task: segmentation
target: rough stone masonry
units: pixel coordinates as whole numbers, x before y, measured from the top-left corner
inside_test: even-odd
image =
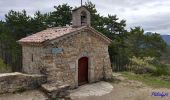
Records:
[[[16,73],[8,73],[0,74],[0,94],[6,93],[17,92],[21,92],[27,90],[34,89],[38,87],[42,84],[46,82],[46,80],[45,76],[39,75],[31,75],[19,73],[15,72]]]

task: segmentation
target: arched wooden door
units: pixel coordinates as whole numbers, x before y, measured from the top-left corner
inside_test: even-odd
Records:
[[[88,58],[87,57],[83,57],[79,59],[78,62],[78,85],[82,85],[88,83]]]

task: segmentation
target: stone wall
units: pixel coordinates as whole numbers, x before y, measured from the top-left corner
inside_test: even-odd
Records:
[[[15,72],[17,73],[8,73],[0,74],[0,94],[5,93],[17,92],[21,92],[25,90],[32,89],[34,89],[40,86],[41,84],[46,82],[46,78],[44,76],[40,75],[31,75],[19,73]]]
[[[43,48],[39,46],[35,46],[23,45],[22,48],[23,62],[23,67],[22,69],[24,73],[33,74],[40,74],[40,68],[42,65],[41,61],[41,57],[43,53],[44,49]]]

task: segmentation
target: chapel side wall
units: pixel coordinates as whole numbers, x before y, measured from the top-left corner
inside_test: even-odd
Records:
[[[23,45],[22,48],[23,62],[23,71],[24,73],[35,74],[40,74],[40,67],[42,66],[41,59],[41,55],[43,51],[42,47],[35,46]]]
[[[92,52],[93,56],[91,57],[95,60],[93,60],[94,68],[95,73],[94,74],[95,76],[94,77],[95,81],[99,81],[99,80],[107,78],[111,78],[112,71],[111,66],[110,59],[108,51],[108,44],[107,44],[102,40],[96,36],[92,35],[91,37],[92,43],[91,41],[92,45],[91,46],[94,51]]]
[[[78,59],[85,56],[89,58],[89,82],[93,82],[98,81],[104,78],[104,74],[107,73],[104,69],[111,68],[110,61],[108,53],[108,44],[104,42],[95,35],[89,31],[86,31],[63,40],[62,40],[59,42],[52,41],[54,45],[47,48],[51,49],[52,47],[56,47],[63,48],[63,52],[58,54],[49,56],[48,58],[52,59],[54,63],[53,62],[53,67],[49,62],[49,66],[47,63],[46,65],[48,70],[52,70],[48,73],[48,81],[53,80],[58,80],[63,82],[66,83],[72,84],[73,86],[79,84],[77,83],[78,81]]]
[[[104,61],[103,65],[104,63],[104,79],[107,79],[105,80],[110,79],[112,78],[112,70],[110,58],[108,50],[108,46],[105,46],[104,52],[105,51]]]

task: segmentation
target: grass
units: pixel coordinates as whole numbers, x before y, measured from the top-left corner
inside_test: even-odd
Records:
[[[143,82],[143,83],[148,85],[152,87],[159,88],[170,88],[170,76],[153,76],[149,74],[135,74],[131,72],[121,72],[124,77],[126,77],[131,80],[135,80]]]
[[[168,67],[168,71],[170,74],[170,64],[166,64]]]

